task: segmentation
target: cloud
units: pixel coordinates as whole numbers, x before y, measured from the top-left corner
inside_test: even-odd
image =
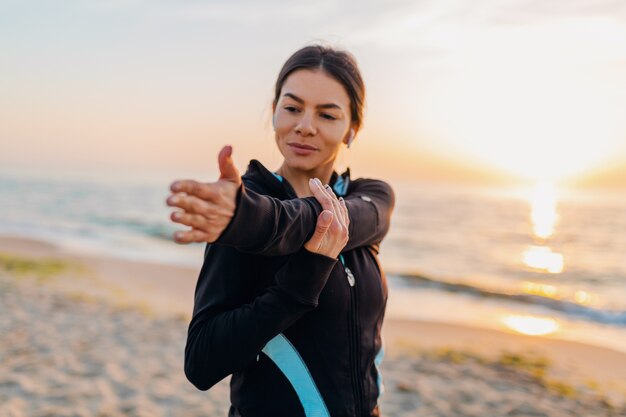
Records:
[[[433,2],[420,2],[389,8],[374,16],[373,20],[357,27],[352,27],[348,34],[348,39],[353,43],[400,51],[414,50],[425,51],[439,51],[464,49],[471,43],[497,41],[499,36],[525,31],[532,37],[534,31],[538,30],[537,36],[548,39],[561,37],[567,43],[567,36],[573,36],[573,40],[580,41],[579,33],[587,29],[586,36],[598,41],[623,42],[626,32],[626,2],[609,0],[585,0],[535,1],[523,0],[494,2],[490,0],[468,2],[461,0],[450,0]],[[599,23],[607,26],[603,29]]]
[[[213,23],[224,23],[231,22],[236,24],[249,23],[260,23],[275,24],[284,19],[302,21],[311,21],[331,15],[336,7],[331,0],[319,0],[315,2],[291,2],[287,3],[273,0],[269,1],[236,0],[230,1],[181,1],[115,0],[107,0],[105,1],[91,2],[86,6],[97,12],[124,12],[135,15],[148,16],[153,19],[176,20]]]
[[[517,1],[501,2],[497,3],[500,7],[496,8],[490,19],[490,23],[507,24],[524,24],[530,22],[538,22],[544,20],[563,19],[575,17],[610,17],[621,20],[626,25],[626,3],[620,0],[554,0],[550,1],[534,0],[515,0]]]
[[[197,3],[181,4],[174,6],[175,15],[183,19],[195,21],[218,22],[231,21],[241,23],[249,22],[275,24],[284,19],[302,21],[313,21],[332,14],[333,8],[333,2],[329,1],[303,2],[291,2],[287,3],[271,1],[231,1],[227,2]]]

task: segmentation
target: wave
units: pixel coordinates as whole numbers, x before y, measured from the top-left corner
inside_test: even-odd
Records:
[[[104,216],[92,216],[91,218],[98,226],[113,227],[118,227],[121,229],[163,240],[171,241],[174,231],[177,230],[173,225],[162,221],[153,221],[142,219],[136,216],[102,217]]]
[[[555,311],[586,320],[599,323],[626,327],[626,311],[620,310],[601,309],[582,305],[575,302],[561,299],[555,299],[535,294],[515,293],[509,293],[490,290],[466,284],[442,281],[416,274],[392,274],[404,280],[408,286],[432,288],[443,291],[467,294],[478,297],[496,299],[545,307]]]

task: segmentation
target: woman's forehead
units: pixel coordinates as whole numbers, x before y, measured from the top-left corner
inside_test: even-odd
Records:
[[[297,98],[308,104],[315,106],[327,104],[336,104],[346,112],[349,107],[350,99],[343,85],[333,77],[321,70],[314,70],[303,69],[295,71],[287,77],[282,87],[280,99],[283,100],[286,94],[291,99]]]

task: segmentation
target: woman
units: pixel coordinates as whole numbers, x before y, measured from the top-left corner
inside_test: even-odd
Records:
[[[190,180],[173,182],[171,189],[182,193],[168,198],[168,204],[184,210],[171,215],[173,220],[193,228],[174,237],[178,242],[207,241],[205,256],[196,288],[194,309],[185,350],[185,374],[199,390],[206,390],[232,373],[230,416],[379,416],[378,399],[384,389],[378,367],[383,355],[381,328],[387,297],[386,278],[377,260],[378,246],[387,232],[394,203],[393,191],[385,182],[369,179],[350,180],[349,169],[340,176],[332,169],[341,145],[350,145],[361,127],[365,89],[357,65],[349,53],[322,46],[308,46],[291,55],[278,75],[272,109],[276,143],[285,160],[275,173],[253,159],[244,175],[241,179],[230,157],[232,149],[226,146],[219,155],[221,179],[214,183],[200,183]]]

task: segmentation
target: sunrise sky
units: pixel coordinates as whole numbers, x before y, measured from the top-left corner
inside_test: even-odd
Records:
[[[280,159],[272,138],[270,114],[273,84],[282,64],[292,51],[318,40],[352,51],[360,64],[368,91],[365,125],[353,147],[341,156],[340,164],[349,165],[356,174],[425,181],[503,182],[517,179],[569,181],[585,185],[626,186],[626,2],[619,0],[479,1],[291,2],[263,1],[20,1],[0,1],[0,165],[3,169],[34,172],[111,173],[115,175],[213,176],[217,152],[224,143],[234,145],[236,162],[243,170],[250,158],[257,158],[276,169]]]

